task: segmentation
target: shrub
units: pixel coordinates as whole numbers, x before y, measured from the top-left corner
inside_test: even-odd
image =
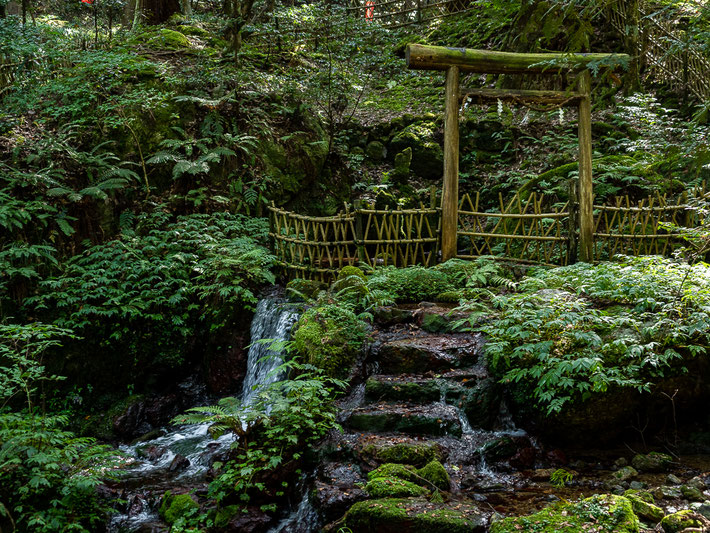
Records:
[[[318,307],[314,307],[305,312],[299,321],[294,336],[294,345],[297,351],[303,355],[306,361],[323,370],[327,376],[343,378],[347,377],[365,338],[366,332],[365,324],[351,311],[336,304],[328,304]]]
[[[413,266],[405,268],[386,267],[375,271],[368,281],[369,288],[388,292],[397,302],[411,302],[434,299],[439,294],[452,289],[452,284],[444,271],[429,269],[419,266]]]

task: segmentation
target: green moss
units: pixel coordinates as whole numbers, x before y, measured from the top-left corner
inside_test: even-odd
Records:
[[[449,475],[443,466],[439,461],[435,460],[430,462],[424,467],[417,471],[417,474],[438,488],[447,491],[450,489],[450,479]]]
[[[638,533],[639,529],[638,519],[633,511],[631,502],[627,498],[613,495],[596,495],[579,502],[573,503],[562,503],[550,506],[537,513],[527,516],[506,518],[490,525],[490,533],[517,533],[524,531],[543,533],[579,533],[583,531],[595,531],[599,533]]]
[[[232,518],[238,514],[240,509],[239,505],[231,505],[226,507],[220,508],[217,512],[214,519],[214,525],[219,528],[227,527]]]
[[[368,473],[368,480],[373,480],[377,478],[387,478],[396,477],[406,481],[415,482],[418,478],[414,467],[407,465],[395,463],[384,463],[374,470]]]
[[[172,495],[171,491],[166,491],[163,497],[159,510],[159,514],[164,521],[171,525],[180,518],[190,513],[191,511],[199,509],[199,505],[190,494],[186,494]]]
[[[389,498],[412,497],[423,496],[429,493],[429,490],[412,482],[401,479],[397,477],[376,477],[367,483],[365,490],[371,497],[378,498]]]
[[[661,521],[662,528],[665,533],[677,533],[687,528],[698,527],[702,527],[703,523],[696,517],[694,512],[690,510],[683,510],[664,517]]]
[[[308,362],[322,369],[328,375],[333,377],[344,378],[348,376],[365,337],[366,331],[364,323],[357,318],[353,312],[336,305],[329,304],[321,307],[314,307],[305,312],[299,321],[294,336],[294,344],[299,353],[305,356]]]
[[[177,31],[165,28],[161,28],[159,31],[152,33],[145,34],[141,37],[150,45],[157,48],[175,50],[190,48],[193,46],[192,45],[185,35]]]
[[[180,25],[179,28],[180,33],[184,35],[196,36],[203,37],[207,37],[210,35],[208,31],[203,28],[197,26],[189,25]]]
[[[407,464],[417,466],[422,466],[434,460],[442,460],[442,455],[437,445],[433,443],[399,443],[391,446],[378,447],[371,445],[365,448],[363,452],[373,456],[380,461],[391,463]]]
[[[664,516],[664,511],[659,507],[642,499],[634,495],[630,494],[626,496],[631,501],[633,512],[641,518],[649,521],[655,524],[661,521]]]
[[[379,499],[355,503],[344,517],[345,526],[354,532],[363,533],[375,532],[380,533],[392,533],[406,531],[415,531],[419,533],[432,533],[436,532],[455,533],[482,533],[485,529],[485,522],[477,508],[463,503],[456,503],[454,507],[413,499]]]
[[[370,378],[366,383],[365,389],[366,397],[376,401],[382,400],[395,401],[409,401],[418,403],[435,402],[441,397],[441,386],[436,380],[420,381],[397,381],[391,382]]]
[[[633,467],[642,472],[664,472],[668,471],[672,463],[672,457],[667,454],[656,452],[652,452],[646,455],[640,454],[636,455],[632,460]]]

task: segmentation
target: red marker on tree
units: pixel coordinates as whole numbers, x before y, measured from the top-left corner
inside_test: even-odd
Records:
[[[374,7],[375,5],[373,0],[367,0],[365,4],[365,16],[366,20],[371,21],[373,21],[374,17]]]

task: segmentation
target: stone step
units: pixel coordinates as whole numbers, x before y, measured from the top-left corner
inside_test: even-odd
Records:
[[[349,530],[361,533],[397,533],[417,531],[431,533],[484,533],[488,519],[478,506],[469,501],[451,501],[447,503],[436,503],[418,498],[388,498],[361,502],[354,504],[344,517],[344,524]]]
[[[482,341],[479,336],[466,334],[453,334],[441,335],[429,334],[417,330],[408,335],[400,333],[381,333],[377,341],[372,345],[368,361],[377,364],[379,373],[388,374],[413,374],[431,372],[444,372],[453,368],[471,367],[478,361],[482,345]]]
[[[355,409],[348,418],[346,424],[353,430],[379,433],[390,432],[398,432],[413,435],[427,435],[440,436],[445,435],[458,436],[462,435],[462,428],[455,408],[447,405],[439,404],[419,405],[404,403],[376,403]]]
[[[482,369],[459,369],[439,375],[373,375],[367,381],[365,387],[365,399],[369,402],[405,402],[415,404],[425,404],[442,401],[460,408],[465,414],[473,428],[491,429],[500,411],[501,389]]]

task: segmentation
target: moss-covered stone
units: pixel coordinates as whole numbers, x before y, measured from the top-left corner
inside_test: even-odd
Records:
[[[387,152],[386,148],[384,144],[378,141],[371,141],[366,147],[365,152],[370,159],[377,162],[381,161],[386,158]]]
[[[664,510],[653,504],[652,496],[650,493],[637,491],[626,491],[624,494],[631,502],[634,513],[641,518],[649,522],[656,524],[661,521],[664,516]],[[651,501],[647,501],[650,496]]]
[[[393,176],[396,182],[401,183],[405,182],[407,177],[409,174],[413,155],[411,147],[407,147],[402,151],[396,154],[394,160],[394,167]]]
[[[639,533],[639,521],[633,511],[631,502],[625,497],[606,494],[594,496],[576,503],[563,503],[552,505],[535,514],[521,517],[510,517],[491,524],[490,533],[519,533],[523,531],[543,533],[579,533],[586,531],[617,533]]]
[[[617,480],[622,481],[626,481],[635,477],[638,475],[638,471],[631,466],[625,466],[613,473],[613,477]]]
[[[223,528],[228,526],[230,521],[239,513],[240,507],[236,505],[230,505],[217,510],[214,520],[214,525],[219,528]]]
[[[462,429],[457,415],[454,408],[441,405],[413,406],[385,405],[371,405],[354,410],[348,419],[347,425],[354,430],[374,432],[398,432],[415,435],[449,436],[458,436],[462,435]]]
[[[439,461],[435,460],[430,462],[422,468],[417,471],[417,474],[435,486],[439,489],[447,491],[450,489],[450,478],[448,473],[442,464]]]
[[[372,480],[378,478],[387,478],[396,477],[407,481],[414,482],[417,480],[417,474],[416,470],[413,466],[397,463],[384,463],[374,470],[368,473],[368,480]]]
[[[632,460],[633,467],[642,472],[667,472],[670,468],[672,464],[672,458],[670,455],[658,452],[652,452],[645,455],[641,454],[637,454]]]
[[[165,28],[161,28],[158,32],[147,39],[148,44],[163,49],[177,50],[182,49],[187,49],[193,46],[187,37],[183,33]]]
[[[378,401],[384,400],[391,401],[403,401],[417,403],[428,403],[438,401],[441,396],[441,384],[436,380],[424,380],[390,379],[386,377],[371,377],[366,383],[365,389],[366,397],[371,400]]]
[[[420,122],[409,125],[395,135],[390,142],[390,149],[395,153],[399,153],[410,147],[412,151],[412,160],[410,166],[412,172],[421,177],[428,179],[440,179],[443,167],[443,151],[437,138],[438,126],[433,122]]]
[[[661,521],[661,525],[663,529],[664,533],[677,533],[687,528],[703,527],[703,523],[692,510],[683,510],[664,517]]]
[[[191,36],[206,37],[210,35],[208,31],[198,26],[190,25],[179,25],[179,32],[185,35]]]
[[[180,518],[190,513],[191,511],[199,509],[199,505],[190,494],[183,494],[173,495],[170,491],[166,491],[163,496],[159,510],[159,514],[165,522],[171,525]]]
[[[306,357],[308,362],[324,370],[327,375],[340,378],[345,378],[349,375],[358,352],[362,345],[366,332],[364,323],[359,320],[352,311],[336,305],[326,305],[321,307],[314,307],[305,312],[300,319],[293,337],[295,346],[299,353]]]
[[[702,502],[706,500],[706,499],[702,491],[697,488],[686,485],[682,485],[680,490],[683,497],[689,500],[694,501]]]
[[[423,466],[433,460],[441,460],[443,457],[440,449],[438,445],[434,443],[422,443],[407,442],[386,446],[381,446],[369,445],[363,449],[363,453],[373,456],[377,460],[390,463],[397,463],[418,466]]]
[[[400,533],[405,532],[430,533],[483,533],[485,529],[485,521],[477,507],[464,503],[456,502],[450,506],[414,499],[380,499],[356,503],[346,514],[344,518],[344,523],[346,527],[355,532],[362,533]]]
[[[376,477],[367,483],[365,490],[371,497],[378,498],[395,498],[423,496],[429,493],[428,489],[412,482],[401,479],[397,477]]]

